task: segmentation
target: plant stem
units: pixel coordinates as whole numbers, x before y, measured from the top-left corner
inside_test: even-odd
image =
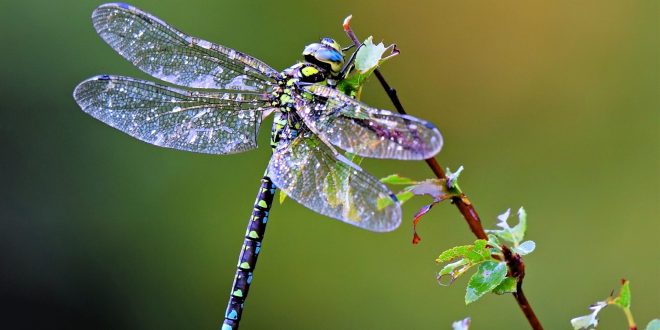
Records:
[[[516,291],[513,295],[522,311],[533,329],[544,329],[536,316],[523,291],[523,282],[525,275],[525,266],[521,256],[512,252],[506,245],[502,245],[502,251],[510,271],[510,275],[517,279]]]
[[[623,311],[627,319],[629,327],[629,330],[637,330],[637,328],[634,320],[630,309],[628,308],[623,308]]]
[[[513,295],[532,328],[536,330],[543,330],[543,328],[526,298],[523,291],[522,285],[525,272],[524,262],[520,256],[514,253],[507,247],[503,246],[504,255],[508,266],[512,274],[517,280],[517,290]],[[488,239],[484,230],[477,212],[474,207],[465,194],[462,193],[461,196],[453,197],[452,202],[459,210],[475,236],[479,239]],[[388,95],[391,101],[399,113],[406,114],[406,113],[397,95],[396,90],[389,85],[380,71],[376,68],[374,73]],[[425,160],[428,165],[438,179],[447,179],[446,175],[442,168],[435,158],[430,158]],[[343,27],[346,33],[356,47],[360,47],[361,43],[350,26],[351,15],[344,20]]]

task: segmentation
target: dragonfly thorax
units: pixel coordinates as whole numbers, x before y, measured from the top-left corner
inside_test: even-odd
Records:
[[[271,97],[271,105],[280,109],[275,113],[271,137],[271,147],[274,149],[281,140],[293,140],[301,130],[305,131],[306,127],[302,119],[296,111],[298,104],[303,96],[303,91],[299,83],[303,83],[307,84],[325,82],[328,77],[328,72],[321,67],[313,63],[305,62],[300,62],[284,70],[276,79],[277,85],[273,90]]]

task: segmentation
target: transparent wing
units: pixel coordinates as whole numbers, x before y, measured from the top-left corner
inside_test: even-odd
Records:
[[[443,139],[437,128],[429,122],[411,116],[394,113],[384,110],[376,109],[349,97],[337,90],[321,85],[312,85],[303,88],[314,96],[314,100],[310,101],[303,98],[297,100],[297,110],[307,125],[331,143],[347,151],[364,157],[412,160],[426,159],[435,155],[442,147]]]
[[[197,88],[257,91],[267,91],[272,83],[278,72],[260,61],[233,49],[188,36],[165,23],[161,20],[130,5],[119,3],[110,3],[99,6],[92,14],[93,25],[100,36],[116,51],[143,71],[161,80],[182,86]]]
[[[295,201],[316,212],[371,231],[384,232],[396,229],[401,223],[401,210],[398,202],[390,190],[377,179],[332,150],[310,131],[300,135],[291,142],[281,140],[268,166],[268,172],[275,185]]]
[[[107,75],[94,77],[80,83],[74,90],[74,97],[83,111],[111,126],[141,140],[158,146],[202,153],[219,154],[237,153],[255,148],[258,131],[263,114],[269,107],[267,95],[251,93],[194,92],[177,89],[131,78]]]

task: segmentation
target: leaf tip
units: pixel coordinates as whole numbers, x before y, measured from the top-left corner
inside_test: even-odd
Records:
[[[421,237],[415,232],[414,231],[412,242],[413,245],[417,245],[421,240]]]

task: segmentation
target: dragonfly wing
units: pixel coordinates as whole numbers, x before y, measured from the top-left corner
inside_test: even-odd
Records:
[[[305,121],[306,125],[310,126],[331,143],[349,152],[365,157],[410,160],[417,160],[431,158],[442,148],[443,139],[438,129],[431,123],[412,116],[394,113],[384,110],[376,109],[349,97],[337,90],[326,86],[316,84],[303,88],[314,96],[314,101],[310,102],[301,97],[298,101],[298,112]]]
[[[186,35],[161,20],[130,5],[119,3],[110,3],[99,6],[92,14],[93,25],[100,36],[116,51],[140,69],[158,79],[181,86],[196,88],[256,91],[268,91],[278,72],[262,62],[236,50]]]
[[[94,77],[80,83],[74,90],[74,97],[83,111],[105,123],[138,139],[158,146],[196,152],[214,154],[223,154],[236,153],[256,148],[256,140],[263,112],[269,109],[268,97],[264,94],[229,92],[208,92],[186,91],[132,78],[106,75]]]
[[[388,188],[378,180],[342,156],[336,153],[311,132],[301,134],[291,142],[281,141],[272,157],[268,169],[269,175],[277,187],[299,203],[316,212],[371,231],[384,232],[396,229],[401,223],[401,208],[396,198]]]

